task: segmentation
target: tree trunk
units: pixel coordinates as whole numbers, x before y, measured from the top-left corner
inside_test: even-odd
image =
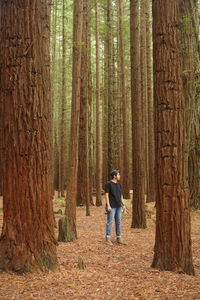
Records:
[[[0,97],[3,111],[3,146],[4,164],[3,168],[4,210],[4,216],[2,234],[0,240],[0,269],[19,272],[55,269],[57,261],[56,256],[56,242],[54,236],[54,218],[53,214],[51,177],[52,173],[51,158],[51,132],[52,128],[51,117],[50,84],[50,55],[49,51],[50,25],[50,6],[48,1],[33,1],[23,2],[16,0],[15,2],[2,0],[0,6],[1,13],[0,24],[0,37],[1,93]]]
[[[148,150],[148,110],[147,89],[147,57],[146,36],[146,0],[141,0],[140,3],[140,22],[141,38],[140,36],[141,42],[140,50],[141,52],[141,61],[140,59],[141,67],[141,100],[142,108],[141,112],[142,116],[142,148],[141,150],[143,155],[144,165],[144,175],[143,179],[145,187],[145,198],[146,200],[149,194],[149,171]]]
[[[180,39],[180,14],[177,1],[169,0],[165,7],[162,0],[153,0],[153,21],[154,63],[154,87],[155,119],[156,163],[156,206],[157,210],[156,227],[156,235],[152,267],[164,270],[168,270],[190,274],[194,274],[194,270],[192,262],[190,213],[188,199],[188,193],[186,186],[184,163],[185,139],[185,121],[184,117],[185,111],[182,80],[181,79],[181,61],[180,52],[181,48]]]
[[[61,196],[63,197],[65,196],[64,191],[66,187],[66,168],[67,168],[66,164],[67,140],[67,127],[66,123],[67,115],[66,117],[67,104],[67,100],[66,73],[66,28],[65,24],[66,20],[66,5],[65,0],[63,0],[63,6],[62,11],[63,9],[62,22],[62,39],[63,37],[62,44],[62,82],[61,103],[62,101],[61,108],[61,120],[60,129],[61,133],[60,150],[60,188]]]
[[[133,153],[133,206],[132,223],[131,227],[136,228],[146,228],[146,220],[144,203],[145,199],[144,180],[144,156],[142,150],[142,141],[143,137],[142,124],[142,106],[140,98],[141,97],[140,88],[141,81],[140,62],[140,35],[139,26],[140,22],[139,9],[140,1],[130,0],[130,21],[131,43],[131,90],[132,112],[132,121],[133,131],[132,129]]]
[[[190,193],[190,206],[196,209],[200,209],[200,112],[199,97],[200,91],[199,87],[200,77],[200,52],[198,52],[199,35],[198,10],[198,0],[193,0],[189,1],[179,0],[179,4],[182,21],[181,31],[182,37],[182,73],[184,92],[186,104],[187,135],[186,133],[187,140],[186,163],[186,169],[189,183]]]
[[[81,74],[80,97],[80,110],[79,133],[79,155],[78,175],[77,186],[77,204],[82,205],[86,204],[87,211],[87,215],[90,215],[89,208],[89,184],[90,179],[89,174],[89,158],[88,135],[88,75],[89,71],[88,64],[88,26],[87,22],[88,16],[88,0],[83,0],[83,25],[82,40],[83,46],[82,46],[81,69]]]
[[[96,172],[95,170],[96,178],[96,206],[101,206],[102,204],[101,189],[102,184],[101,183],[101,139],[100,118],[100,91],[99,70],[99,14],[98,1],[96,0],[95,3],[95,13],[96,19],[95,17],[96,24],[95,22],[96,28]]]
[[[60,221],[58,241],[72,241],[77,239],[76,222],[76,205],[77,183],[78,159],[78,152],[79,130],[80,101],[80,82],[81,60],[81,50],[82,32],[83,10],[83,0],[74,0],[74,6],[73,29],[73,60],[72,83],[72,101],[71,124],[70,146],[69,163],[69,172],[68,177],[66,199],[65,216]]]
[[[112,52],[113,48],[112,39],[112,2],[111,0],[107,0],[107,13],[106,17],[107,33],[107,54],[108,54],[106,58],[107,60],[107,91],[108,101],[107,99],[108,107],[108,141],[107,139],[108,147],[108,154],[107,152],[108,158],[108,172],[110,173],[113,167],[113,115],[113,79],[114,73],[113,75]]]
[[[125,48],[124,41],[124,16],[123,7],[124,3],[123,0],[118,0],[119,12],[119,46],[120,68],[120,93],[122,105],[123,123],[122,121],[123,131],[123,169],[122,180],[123,192],[123,196],[126,200],[130,198],[130,190],[129,183],[130,179],[129,168],[129,162],[128,133],[128,115],[127,110],[128,108],[126,94],[125,80],[126,82],[125,69],[125,55],[124,46]],[[118,147],[116,148],[119,148],[119,144]]]
[[[147,1],[146,2],[146,27],[147,61],[147,91],[148,113],[148,129],[147,127],[148,133],[148,179],[149,185],[147,201],[150,202],[155,201],[155,148],[154,125],[154,119],[153,96],[153,70],[152,57],[153,53],[152,52],[152,8],[151,1],[149,0]]]

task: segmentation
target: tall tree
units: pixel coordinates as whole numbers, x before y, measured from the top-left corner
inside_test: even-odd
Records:
[[[96,47],[96,173],[95,171],[96,177],[96,205],[98,206],[102,205],[101,188],[101,137],[100,116],[100,81],[99,74],[100,76],[99,59],[99,9],[98,0],[96,0],[95,3],[95,19]]]
[[[149,185],[148,190],[147,201],[155,201],[155,148],[154,125],[154,118],[153,95],[153,73],[152,54],[153,56],[152,49],[152,2],[153,1],[150,0],[146,1],[146,36],[147,58],[147,92],[148,114],[148,126],[147,130],[148,134],[148,181]]]
[[[122,121],[123,131],[123,174],[122,178],[123,186],[123,194],[124,198],[129,199],[130,197],[130,188],[129,184],[130,180],[129,165],[129,156],[128,149],[129,151],[128,144],[129,146],[128,125],[128,114],[127,109],[128,109],[126,93],[126,88],[125,84],[126,80],[125,69],[125,58],[124,25],[124,11],[123,7],[124,5],[124,1],[122,0],[118,0],[118,7],[119,13],[118,11],[119,23],[119,41],[120,73],[120,94],[122,105],[123,123]]]
[[[130,0],[130,26],[131,48],[131,90],[132,112],[132,121],[133,131],[132,129],[133,153],[133,206],[132,223],[131,227],[136,228],[146,228],[146,220],[144,203],[145,199],[144,170],[144,156],[142,150],[142,140],[143,136],[142,125],[142,106],[140,98],[140,86],[141,82],[140,61],[140,17],[139,13],[140,1],[138,0]]]
[[[79,155],[78,169],[77,192],[77,204],[81,205],[86,204],[87,212],[86,214],[89,215],[90,214],[89,209],[89,179],[90,181],[89,172],[89,158],[88,135],[88,91],[88,75],[89,71],[88,56],[88,0],[83,0],[83,19],[82,42],[82,46],[81,69],[81,73],[80,96],[80,110],[79,133],[79,151],[78,155]]]
[[[67,130],[66,121],[67,100],[67,96],[66,77],[66,24],[66,2],[67,1],[63,0],[62,6],[62,81],[61,102],[61,110],[60,131],[60,175],[59,173],[60,180],[59,193],[60,191],[62,197],[64,197],[64,192],[66,181],[66,160],[67,138],[66,134]]]
[[[200,76],[200,53],[198,48],[199,40],[199,18],[198,1],[196,0],[187,1],[179,0],[179,4],[181,16],[182,24],[181,28],[182,42],[181,52],[182,56],[182,73],[184,92],[186,103],[186,117],[187,131],[186,136],[187,140],[186,163],[186,170],[188,174],[188,178],[190,191],[190,206],[199,210],[200,206],[200,150],[200,113],[199,96],[200,92],[199,88]]]
[[[71,125],[70,145],[69,164],[69,169],[67,187],[66,199],[65,216],[59,220],[59,232],[58,241],[72,241],[77,239],[76,222],[76,206],[77,184],[78,157],[79,124],[80,108],[80,82],[81,60],[82,34],[83,12],[83,0],[74,0],[74,5],[73,12],[74,10],[73,23],[73,61],[72,84],[72,102]]]
[[[156,206],[157,210],[156,227],[156,235],[152,267],[158,268],[162,270],[171,270],[177,272],[183,272],[189,274],[194,274],[194,270],[192,262],[190,212],[189,207],[188,194],[185,177],[184,162],[185,140],[185,121],[184,117],[185,111],[185,107],[182,82],[181,77],[181,59],[180,52],[181,48],[180,39],[180,13],[177,1],[169,0],[164,7],[162,0],[153,0],[153,31],[154,53],[154,81],[155,125],[156,155]]]
[[[141,150],[143,155],[144,165],[145,166],[144,170],[143,177],[145,188],[145,201],[148,196],[149,192],[149,175],[148,146],[148,110],[147,89],[147,53],[146,32],[146,23],[147,19],[146,15],[147,1],[145,0],[140,0],[140,28],[141,32],[140,37],[141,42],[140,47],[141,57],[140,61],[141,65],[141,100],[142,108],[141,112],[142,116],[142,128],[141,126],[142,134],[142,146]]]
[[[52,202],[51,171],[51,112],[50,89],[50,55],[49,51],[50,25],[50,3],[46,0],[41,2],[40,0],[23,2],[16,0],[15,3],[8,1],[1,1],[0,6],[0,30],[0,71],[1,85],[0,95],[3,112],[3,152],[4,157],[3,176],[4,198],[3,196],[4,216],[2,234],[0,240],[0,268],[4,270],[23,272],[50,269],[54,269],[57,263],[56,254],[56,244],[54,236],[54,222]]]

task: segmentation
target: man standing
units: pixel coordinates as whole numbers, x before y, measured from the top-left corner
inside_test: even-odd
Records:
[[[121,189],[120,179],[120,175],[119,170],[113,170],[110,175],[111,175],[111,179],[110,181],[106,183],[105,187],[106,205],[107,216],[106,231],[106,240],[107,244],[112,245],[111,238],[111,231],[113,219],[115,218],[116,232],[117,243],[122,244],[121,237],[121,221],[122,207],[125,212],[126,209],[122,199],[123,199]]]

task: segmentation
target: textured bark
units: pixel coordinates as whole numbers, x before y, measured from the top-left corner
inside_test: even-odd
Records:
[[[89,158],[88,135],[88,95],[89,97],[88,88],[88,71],[89,73],[88,55],[88,0],[83,0],[83,28],[82,39],[83,47],[82,45],[81,69],[81,73],[80,96],[80,110],[79,133],[79,155],[78,169],[77,192],[77,204],[82,205],[86,204],[87,211],[87,215],[90,215],[89,208],[89,183],[90,179],[89,174]]]
[[[103,101],[103,135],[102,142],[103,148],[103,168],[102,181],[103,185],[106,183],[109,177],[108,164],[108,86],[107,73],[108,68],[107,64],[108,50],[107,33],[107,29],[106,32],[104,34],[104,58],[105,56],[104,63],[104,82]],[[106,10],[104,7],[104,17],[106,23]]]
[[[70,146],[69,163],[69,169],[67,187],[66,199],[65,216],[63,220],[64,226],[58,227],[63,231],[59,233],[59,240],[67,242],[68,241],[72,241],[77,239],[76,222],[76,205],[77,183],[78,159],[78,152],[79,130],[80,101],[80,81],[81,59],[81,44],[82,38],[83,4],[83,0],[74,0],[74,6],[73,29],[73,60],[72,83],[72,101],[71,124]]]
[[[142,108],[141,112],[142,116],[142,148],[141,150],[143,155],[144,165],[144,167],[145,165],[143,178],[145,186],[145,197],[148,197],[149,193],[149,171],[148,150],[148,110],[147,89],[147,57],[146,36],[146,0],[140,0],[140,27],[141,33],[140,37],[141,41],[140,49],[141,53],[141,61],[140,59],[141,67],[141,98]]]
[[[3,161],[4,163],[3,151],[1,150],[4,150],[0,148],[0,193],[1,197],[3,194]],[[3,143],[3,104],[2,100],[4,100],[0,98],[0,144],[2,147]]]
[[[128,143],[129,145],[128,128],[128,114],[127,109],[128,109],[126,93],[126,88],[125,83],[126,79],[125,72],[125,52],[124,47],[125,49],[124,40],[124,16],[123,7],[124,3],[123,0],[118,0],[119,14],[119,47],[120,69],[120,94],[122,105],[123,123],[122,121],[123,131],[123,169],[122,180],[123,192],[123,196],[126,200],[130,198],[130,189],[129,184],[130,180],[129,165],[129,150]],[[118,138],[119,140],[119,135]]]
[[[56,242],[54,236],[54,220],[52,202],[52,192],[51,177],[52,173],[51,160],[51,126],[50,65],[49,40],[50,36],[50,6],[48,2],[39,0],[23,2],[17,1],[1,1],[0,8],[0,67],[0,96],[3,113],[3,143],[1,147],[4,156],[3,177],[4,199],[3,197],[4,215],[2,234],[0,240],[0,269],[19,272],[53,269],[56,267]]]
[[[142,125],[142,106],[140,98],[140,85],[141,81],[140,64],[140,34],[139,27],[140,21],[139,12],[139,8],[140,0],[130,0],[130,22],[131,44],[131,90],[132,112],[132,121],[133,131],[132,129],[133,153],[133,207],[132,223],[131,227],[136,228],[146,228],[146,220],[144,204],[145,199],[144,182],[144,158],[142,150],[142,140],[143,136]]]
[[[152,52],[152,8],[151,1],[149,0],[147,1],[146,2],[146,30],[147,64],[147,90],[148,112],[148,165],[148,175],[149,185],[147,199],[148,202],[153,201],[155,201],[155,148],[154,125],[154,119],[153,96],[153,66],[152,61],[153,63],[152,57],[153,53]]]
[[[102,199],[101,192],[102,188],[101,179],[101,137],[100,116],[100,83],[99,72],[100,74],[99,65],[99,12],[98,1],[96,0],[95,3],[95,14],[96,44],[96,173],[95,171],[96,177],[96,206],[101,206],[102,204]]]
[[[181,77],[181,60],[180,51],[181,47],[180,40],[180,13],[178,7],[178,2],[171,0],[163,7],[163,0],[153,0],[153,21],[154,63],[154,87],[155,119],[156,163],[156,206],[157,210],[156,223],[156,235],[152,267],[158,268],[162,270],[168,270],[190,274],[194,274],[194,270],[192,262],[190,214],[189,208],[188,193],[185,176],[184,162],[185,140],[185,120],[184,115],[185,111],[183,89]]]
[[[67,166],[66,165],[67,159],[66,155],[67,145],[67,127],[66,123],[67,115],[66,116],[67,110],[67,100],[66,73],[66,30],[65,26],[66,18],[66,5],[65,0],[63,0],[62,7],[63,12],[62,13],[62,39],[63,37],[62,44],[62,86],[61,99],[62,103],[61,108],[61,119],[60,130],[61,134],[60,147],[60,187],[59,191],[60,191],[62,197],[64,197],[64,191],[66,187],[66,170]]]
[[[107,0],[107,20],[106,18],[107,24],[107,45],[108,49],[107,64],[107,77],[108,83],[107,81],[108,95],[108,141],[107,139],[108,147],[108,172],[110,173],[113,167],[113,157],[112,153],[113,149],[113,87],[112,82],[113,84],[113,79],[114,73],[113,75],[112,52],[113,48],[112,39],[112,2],[111,0]]]
[[[56,102],[54,98],[55,93],[54,92],[54,77],[56,66],[55,62],[56,52],[56,31],[58,16],[57,18],[58,10],[58,1],[56,0],[54,3],[52,10],[52,14],[51,31],[51,46],[52,50],[51,55],[51,91],[52,105],[52,109],[53,115],[54,117],[55,105],[56,107]],[[59,190],[58,189],[58,168],[57,163],[58,165],[57,157],[58,159],[57,150],[56,131],[55,121],[53,116],[53,154],[52,152],[53,158],[53,189]]]
[[[187,140],[186,163],[186,171],[188,171],[188,177],[190,192],[190,206],[196,209],[200,209],[200,109],[199,100],[200,90],[199,86],[200,78],[200,52],[198,52],[199,34],[199,24],[198,20],[199,13],[197,0],[193,0],[189,1],[179,0],[179,4],[182,23],[181,29],[182,39],[181,55],[182,53],[182,73],[184,92],[186,103],[186,113],[187,135],[186,133]]]
[[[93,200],[92,194],[93,192],[93,178],[94,170],[93,172],[94,160],[94,155],[93,151],[94,147],[93,131],[95,130],[93,124],[92,125],[93,113],[93,91],[92,74],[91,53],[91,38],[92,16],[91,14],[93,3],[91,0],[88,0],[87,7],[87,51],[88,71],[88,79],[87,83],[88,87],[88,145],[89,165],[89,196],[87,206],[86,205],[86,215],[90,215],[87,211],[89,211],[89,204],[94,205]]]

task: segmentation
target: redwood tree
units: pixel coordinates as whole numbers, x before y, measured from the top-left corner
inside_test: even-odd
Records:
[[[51,112],[50,89],[50,55],[49,51],[50,23],[50,5],[47,0],[41,1],[37,0],[21,2],[20,0],[12,1],[3,0],[0,4],[0,84],[1,88],[0,92],[1,106],[3,113],[3,145],[2,145],[4,161],[3,172],[3,185],[4,193],[3,202],[4,214],[3,227],[0,242],[0,269],[21,272],[51,269],[56,268],[56,242],[54,236],[54,222],[52,202],[52,196],[51,175],[52,171],[51,162]]]
[[[123,192],[123,197],[127,199],[131,198],[130,197],[130,186],[129,181],[130,183],[129,159],[129,149],[128,144],[129,146],[128,125],[128,113],[127,109],[128,109],[126,92],[126,88],[125,81],[126,83],[125,64],[125,51],[124,30],[124,8],[123,10],[124,1],[122,0],[118,0],[118,8],[119,14],[118,12],[119,20],[119,51],[120,73],[120,96],[122,104],[122,110],[123,118],[122,116],[123,123],[122,121],[123,131],[123,174],[122,178]],[[119,149],[119,146],[116,148]]]
[[[145,187],[144,176],[145,172],[144,159],[144,151],[141,150],[143,145],[142,141],[143,139],[142,122],[142,109],[140,87],[141,82],[140,61],[140,25],[139,9],[140,1],[130,0],[130,25],[131,47],[131,91],[132,113],[132,123],[133,131],[132,129],[133,151],[133,206],[132,223],[131,227],[136,228],[146,228],[146,220],[144,203],[145,201]]]
[[[156,206],[157,210],[156,223],[156,235],[152,267],[158,268],[162,270],[168,270],[190,274],[194,274],[194,270],[192,262],[190,213],[189,208],[188,194],[184,171],[185,129],[185,118],[184,120],[185,107],[182,82],[181,78],[180,31],[180,14],[177,1],[169,0],[164,6],[162,0],[153,0],[153,31],[154,53],[154,80],[155,124],[156,156]]]
[[[179,4],[182,23],[181,29],[182,39],[181,55],[182,53],[182,74],[185,98],[186,100],[186,120],[187,128],[186,137],[187,141],[186,162],[186,168],[188,175],[188,179],[190,191],[190,206],[196,209],[200,209],[200,108],[199,101],[200,89],[199,85],[200,79],[200,53],[198,48],[199,40],[199,19],[198,0],[193,0],[189,1],[179,0]]]
[[[69,158],[68,179],[67,186],[66,199],[65,216],[59,220],[59,232],[58,241],[72,241],[77,239],[76,222],[76,206],[77,184],[78,157],[79,124],[80,108],[80,81],[81,59],[81,49],[82,33],[83,11],[83,0],[74,0],[74,6],[73,29],[73,60],[72,83],[72,102],[71,125],[70,148]]]
[[[100,76],[99,64],[100,66],[99,59],[99,11],[98,0],[95,0],[95,18],[96,48],[96,183],[96,206],[100,206],[102,205],[101,188],[102,184],[101,179],[102,170],[101,172],[101,138],[100,117],[100,81],[99,74]]]

